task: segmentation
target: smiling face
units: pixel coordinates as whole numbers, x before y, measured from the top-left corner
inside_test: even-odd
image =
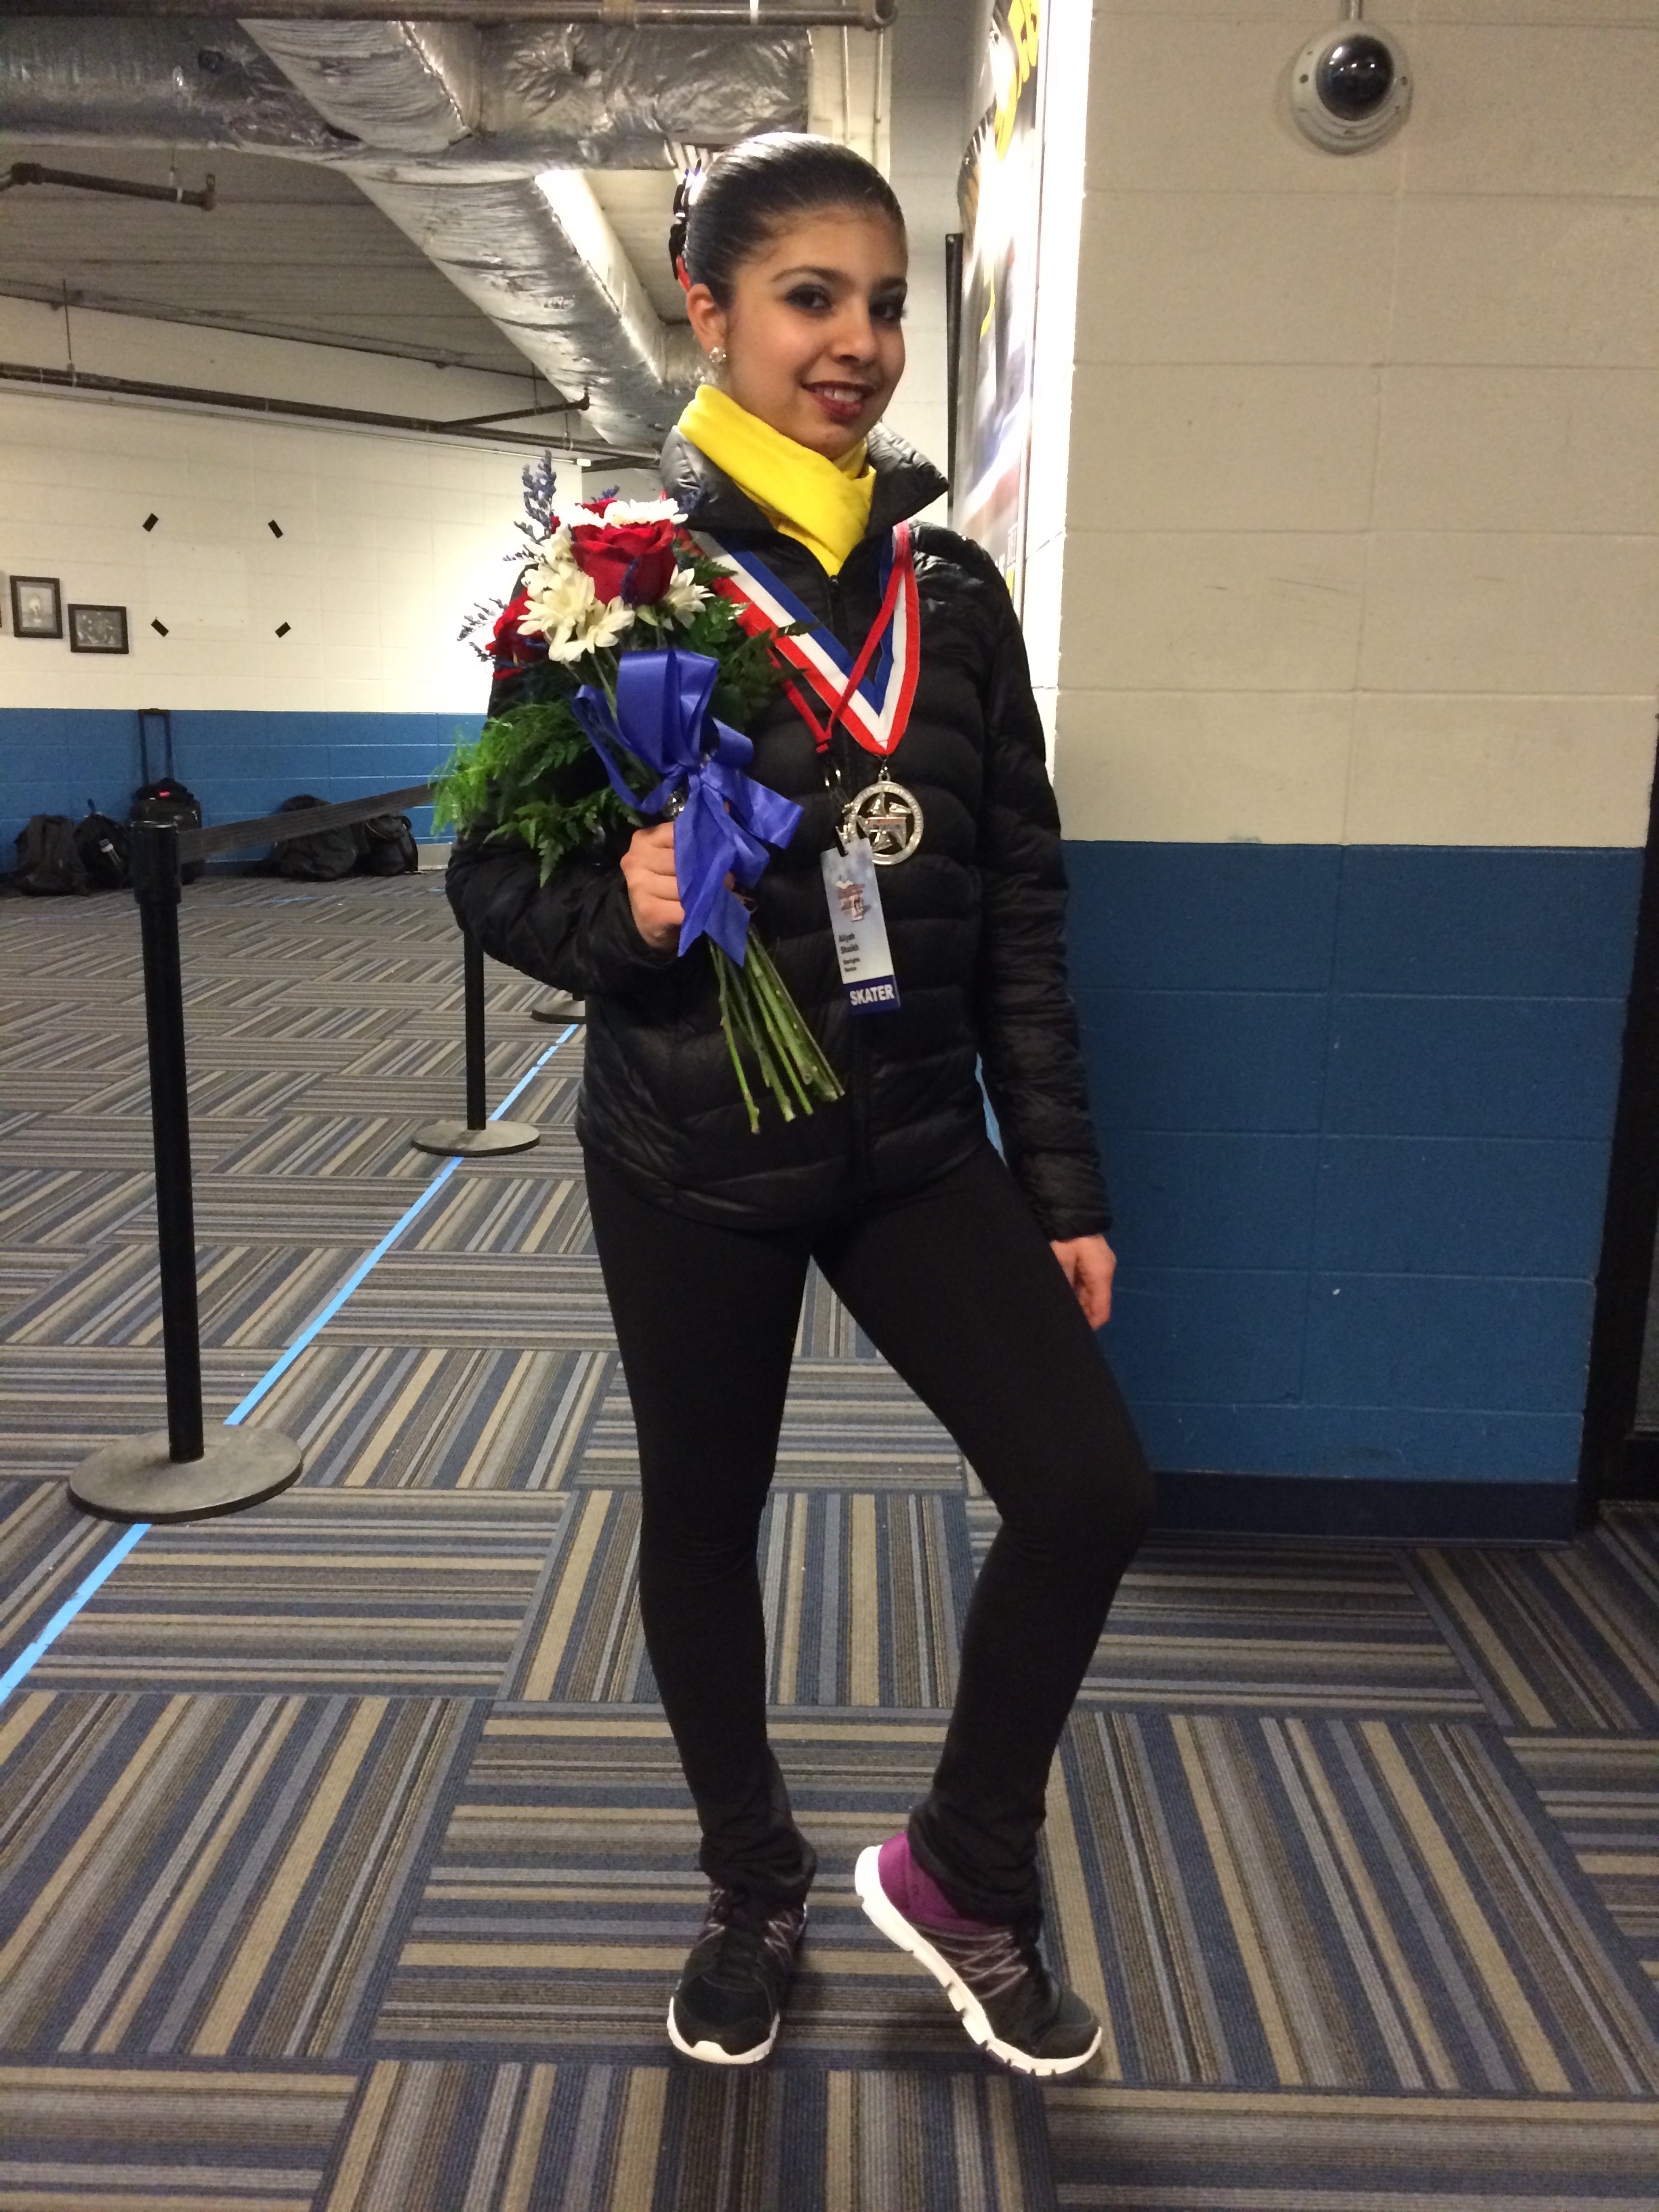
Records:
[[[728,307],[722,308],[704,284],[688,290],[688,309],[695,335],[706,352],[721,346],[727,357],[719,381],[733,399],[773,428],[833,460],[849,452],[879,420],[903,371],[905,355],[902,326],[908,259],[904,236],[886,215],[863,208],[817,209],[779,226],[737,271]]]

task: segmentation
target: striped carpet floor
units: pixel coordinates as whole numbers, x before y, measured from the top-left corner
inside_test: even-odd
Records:
[[[957,1451],[818,1282],[809,1294],[761,1556],[779,1756],[823,1863],[803,1972],[774,2063],[731,2077],[675,2059],[661,2032],[667,1993],[700,1908],[694,1833],[633,1606],[637,1506],[634,1434],[597,1272],[573,1122],[580,1030],[549,1057],[513,1110],[544,1130],[536,1151],[455,1171],[255,1411],[306,1446],[301,1484],[248,1515],[148,1533],[0,1705],[0,2212],[1659,2212],[1659,1514],[1620,1508],[1569,1551],[1467,1551],[1155,1540],[1126,1583],[1054,1767],[1045,1848],[1054,1962],[1102,2012],[1105,2048],[1086,2077],[1044,2090],[981,2063],[933,1987],[868,1929],[851,1892],[855,1852],[896,1824],[932,1766],[952,1692],[961,1617],[995,1516]],[[222,1419],[440,1172],[409,1130],[459,1105],[459,959],[439,885],[413,879],[302,888],[223,878],[191,888],[184,908],[206,1406]],[[62,1478],[97,1443],[161,1422],[160,1334],[137,930],[128,902],[0,905],[0,1656],[20,1652],[120,1538],[69,1509]],[[560,1034],[529,1020],[537,987],[492,967],[490,1086],[499,1099]]]

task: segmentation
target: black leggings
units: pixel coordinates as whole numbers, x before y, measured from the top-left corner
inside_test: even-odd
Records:
[[[811,1226],[755,1233],[694,1221],[644,1201],[596,1154],[586,1157],[595,1234],[636,1423],[643,1492],[639,1589],[647,1646],[702,1829],[702,1867],[712,1880],[769,1905],[803,1898],[817,1862],[794,1823],[766,1732],[764,1632],[756,1541],[770,1482],[809,1258],[897,1372],[951,1431],[1002,1516],[965,1616],[956,1706],[931,1790],[910,1816],[912,1851],[961,1911],[983,1919],[1027,1923],[1041,1911],[1035,1856],[1050,1760],[1119,1580],[1148,1522],[1152,1480],[1125,1406],[1062,1272],[1002,1162],[988,1145],[965,1164],[918,1192]]]

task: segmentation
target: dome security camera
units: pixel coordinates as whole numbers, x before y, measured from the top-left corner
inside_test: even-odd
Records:
[[[1293,63],[1291,74],[1291,104],[1293,120],[1304,136],[1323,150],[1343,154],[1368,150],[1392,135],[1405,121],[1410,106],[1411,82],[1404,51],[1391,35],[1360,20],[1357,0],[1347,20],[1309,40]]]

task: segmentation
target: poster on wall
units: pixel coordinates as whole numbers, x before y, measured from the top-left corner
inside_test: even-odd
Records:
[[[1008,582],[1017,609],[1022,605],[1025,521],[1030,441],[1042,148],[1042,80],[1039,0],[993,0],[981,52],[977,123],[967,147],[957,186],[963,234],[954,526],[989,550]]]

